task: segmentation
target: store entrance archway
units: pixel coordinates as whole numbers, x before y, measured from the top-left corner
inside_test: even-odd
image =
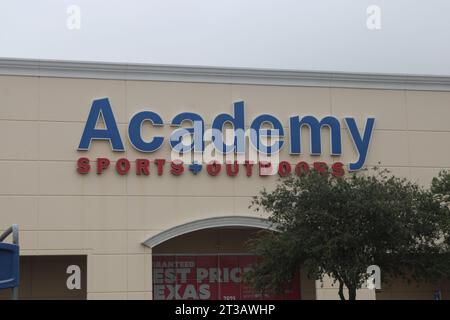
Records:
[[[309,279],[300,271],[284,294],[277,295],[262,295],[257,293],[243,281],[243,275],[259,258],[249,252],[248,241],[266,232],[271,232],[275,229],[267,220],[251,218],[245,220],[241,219],[243,225],[239,225],[235,217],[224,217],[220,218],[200,220],[170,229],[147,240],[145,244],[152,247],[153,298],[159,300],[188,300],[192,299],[205,300],[275,299],[315,299],[315,281]]]

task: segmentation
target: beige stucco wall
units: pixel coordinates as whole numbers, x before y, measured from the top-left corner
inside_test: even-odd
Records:
[[[390,279],[382,284],[381,290],[377,290],[376,297],[377,300],[394,300],[398,299],[405,300],[433,300],[434,298],[435,291],[440,291],[441,299],[446,300],[450,300],[450,280],[440,280],[429,282],[419,282],[419,283],[411,281],[409,282],[404,279],[400,278],[398,279]]]
[[[251,197],[264,186],[272,186],[277,177],[260,177],[256,175],[249,178],[242,174],[233,178],[223,175],[213,178],[204,173],[194,177],[189,172],[177,178],[167,173],[162,176],[139,177],[131,173],[127,177],[117,175],[112,169],[100,176],[92,172],[87,175],[77,175],[75,163],[80,156],[117,158],[126,157],[131,160],[141,157],[170,159],[168,144],[154,154],[146,156],[134,150],[126,137],[127,120],[136,112],[146,109],[157,111],[168,124],[174,115],[182,111],[200,112],[208,125],[217,113],[231,113],[233,100],[245,100],[247,125],[257,114],[268,113],[276,116],[287,126],[288,116],[313,114],[318,117],[328,115],[356,117],[360,125],[368,115],[376,118],[374,135],[366,164],[371,167],[379,162],[396,174],[427,184],[442,168],[450,167],[450,124],[450,92],[324,88],[163,82],[7,76],[0,76],[0,199],[1,207],[0,230],[18,222],[21,232],[21,247],[23,255],[66,254],[88,254],[88,298],[151,298],[151,250],[141,245],[142,241],[159,232],[182,223],[209,217],[228,215],[255,215],[248,207]],[[108,142],[93,142],[89,152],[77,152],[77,148],[93,98],[109,97],[126,149],[126,153],[113,153]],[[333,158],[327,154],[329,143],[327,138],[323,139],[324,155],[318,158],[307,155],[290,156],[285,145],[280,158],[292,161],[355,161],[356,155],[345,127],[342,131],[343,157]],[[159,129],[151,129],[151,133],[162,132],[166,137],[171,128],[167,127]],[[303,149],[310,150],[305,135]],[[318,297],[330,297],[324,290]]]

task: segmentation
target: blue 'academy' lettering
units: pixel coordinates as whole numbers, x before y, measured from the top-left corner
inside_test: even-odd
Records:
[[[89,150],[90,146],[92,140],[106,140],[110,141],[113,151],[125,151],[117,126],[110,104],[108,98],[94,100],[79,144],[78,150]],[[101,116],[106,129],[97,129],[96,126],[100,118]]]
[[[284,130],[282,125],[280,121],[275,117],[267,114],[263,114],[255,118],[252,122],[251,127],[252,131],[251,139],[252,145],[256,147],[256,149],[266,154],[276,153],[280,151],[284,143],[282,139],[284,136]],[[261,140],[262,136],[267,137],[277,137],[276,141],[270,146],[266,146]],[[261,129],[262,124],[267,123],[272,125],[272,129]]]
[[[345,120],[351,137],[355,147],[359,154],[357,162],[349,164],[349,170],[351,171],[358,170],[362,168],[365,162],[367,155],[372,135],[374,126],[375,118],[367,118],[364,133],[362,139],[361,137],[354,118],[347,117]]]
[[[142,125],[146,120],[155,126],[163,126],[163,120],[159,115],[154,112],[148,111],[143,111],[138,113],[137,113],[131,118],[128,129],[128,135],[130,142],[134,148],[142,152],[150,153],[155,151],[159,149],[162,145],[164,141],[164,137],[156,136],[149,142],[143,141],[141,134],[141,129]]]
[[[294,116],[290,118],[290,127],[291,143],[290,154],[301,154],[301,127],[305,125],[310,128],[311,145],[310,155],[319,155],[322,153],[321,142],[321,127],[326,126],[330,128],[331,144],[331,155],[341,155],[341,129],[339,121],[336,117],[330,116],[324,117],[319,123],[319,120],[313,116],[306,116],[301,118],[298,116]]]
[[[243,132],[245,129],[244,103],[245,102],[240,101],[234,103],[234,117],[228,114],[221,114],[217,115],[213,121],[212,125],[214,139],[213,143],[217,150],[219,150],[224,154],[232,152],[242,152],[242,150],[238,150],[238,137],[236,136],[232,145],[227,145],[223,142],[222,135],[215,135],[214,133],[222,132],[224,124],[228,122],[232,124],[235,131],[239,131]]]
[[[196,152],[204,152],[204,143],[203,139],[204,133],[204,122],[202,117],[195,113],[189,112],[184,112],[175,116],[172,121],[171,124],[172,127],[180,127],[184,121],[188,121],[196,125],[200,124],[200,130],[195,130],[194,127],[188,127],[190,128],[183,127],[183,130],[175,129],[171,135],[170,141],[171,147],[174,151],[181,152],[179,153],[188,152],[193,150]],[[193,135],[193,140],[190,145],[184,145],[182,142],[182,138],[186,135],[186,131]]]
[[[322,155],[321,135],[322,127],[328,127],[330,134],[330,154],[336,156],[342,155],[342,148],[341,125],[339,119],[333,116],[327,116],[319,120],[313,116],[309,115],[304,117],[292,116],[289,120],[290,142],[290,154],[301,154],[301,130],[303,126],[307,126],[310,132],[311,146],[310,155]],[[112,146],[112,150],[121,152],[125,151],[108,98],[94,100],[77,150],[89,150],[92,140],[108,140]],[[234,115],[224,113],[216,116],[212,123],[214,147],[223,153],[235,152],[240,153],[245,152],[245,139],[241,138],[245,130],[245,107],[243,101],[234,102]],[[204,134],[204,119],[199,115],[192,112],[184,112],[175,116],[171,123],[171,127],[180,127],[185,120],[193,123],[195,127],[174,129],[170,138],[170,147],[180,153],[193,151],[202,153],[205,149]],[[280,121],[272,115],[264,114],[256,117],[251,124],[250,142],[258,151],[267,154],[274,154],[280,151],[284,144],[284,130]],[[149,153],[154,152],[160,148],[164,142],[164,136],[154,136],[151,141],[144,141],[141,134],[141,127],[146,121],[154,126],[163,126],[164,122],[157,113],[150,111],[137,112],[131,119],[128,128],[128,137],[132,146],[139,151]],[[346,117],[344,120],[358,157],[357,161],[349,164],[349,171],[360,170],[365,164],[374,128],[375,118],[367,117],[362,137],[354,118]],[[232,124],[235,134],[234,144],[228,145],[223,142],[223,127],[227,123]],[[270,145],[266,145],[261,141],[261,137],[277,137],[276,141]],[[182,139],[187,134],[193,135],[193,141],[188,145],[182,144]],[[99,129],[97,125],[99,118],[103,120],[105,128]],[[261,126],[265,123],[271,124],[272,129],[262,129]]]

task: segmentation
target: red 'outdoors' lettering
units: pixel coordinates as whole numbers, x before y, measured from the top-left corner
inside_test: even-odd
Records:
[[[332,175],[336,177],[340,177],[344,176],[345,172],[343,167],[344,165],[344,164],[340,162],[337,162],[332,165]]]
[[[320,173],[324,173],[328,171],[328,167],[326,163],[324,162],[314,162],[313,165],[314,169],[318,172]]]
[[[295,171],[298,176],[309,173],[310,169],[309,164],[306,162],[302,161],[296,164]]]
[[[239,165],[236,160],[233,164],[231,163],[227,163],[226,166],[227,175],[230,176],[236,176],[239,172]]]
[[[207,165],[207,172],[212,176],[217,176],[221,170],[221,164],[215,161],[213,161],[208,164]]]
[[[246,173],[247,177],[253,176],[252,175],[252,170],[254,163],[250,162],[251,161],[246,160],[244,164],[245,170],[246,168]]]
[[[262,176],[266,176],[271,175],[271,170],[272,166],[271,162],[264,161],[260,161],[259,164],[259,175]]]
[[[287,161],[282,161],[279,163],[278,170],[278,174],[282,177],[288,176],[291,172],[291,166],[289,162]]]

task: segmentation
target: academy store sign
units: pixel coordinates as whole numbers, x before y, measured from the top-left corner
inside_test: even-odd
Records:
[[[288,118],[287,123],[288,132],[278,118],[269,114],[262,114],[255,117],[246,129],[244,100],[233,103],[233,113],[220,113],[212,121],[211,128],[206,129],[204,118],[199,114],[192,112],[181,112],[172,118],[170,125],[173,129],[169,137],[155,135],[146,140],[141,133],[144,126],[164,127],[164,121],[156,111],[144,110],[133,115],[128,123],[127,137],[132,147],[143,154],[143,158],[133,159],[121,158],[115,161],[113,169],[120,175],[126,175],[132,172],[137,175],[148,176],[153,170],[158,176],[168,172],[173,175],[181,175],[188,170],[195,176],[204,169],[210,176],[216,176],[223,172],[229,176],[235,176],[241,173],[251,177],[255,173],[261,176],[277,174],[284,176],[294,173],[299,175],[312,169],[320,171],[329,171],[336,176],[343,176],[346,165],[349,171],[359,170],[364,167],[373,133],[375,118],[367,117],[360,131],[354,117],[345,117],[341,120],[331,115],[320,118],[310,115],[294,115]],[[110,143],[112,151],[119,153],[125,151],[122,137],[119,132],[113,111],[108,98],[104,98],[93,101],[78,147],[79,152],[88,152],[93,140],[104,140]],[[336,162],[329,164],[319,161],[308,163],[301,160],[301,154],[307,154],[318,157],[323,154],[322,135],[325,127],[329,130],[330,147],[329,154],[337,157],[342,156],[342,138],[351,139],[357,157],[356,161],[346,164]],[[104,156],[92,160],[86,155],[77,160],[77,173],[86,174],[94,171],[98,174],[102,174],[112,167],[110,160]],[[171,150],[171,160],[156,157],[157,152],[167,142]],[[296,163],[279,159],[280,151],[284,148],[288,148],[289,154],[300,158]],[[301,136],[303,127],[307,127],[310,140],[310,150],[305,152]],[[340,130],[343,125],[347,128],[348,136],[344,138]],[[145,155],[152,155],[153,160],[148,159]],[[223,128],[231,125],[232,129]]]

